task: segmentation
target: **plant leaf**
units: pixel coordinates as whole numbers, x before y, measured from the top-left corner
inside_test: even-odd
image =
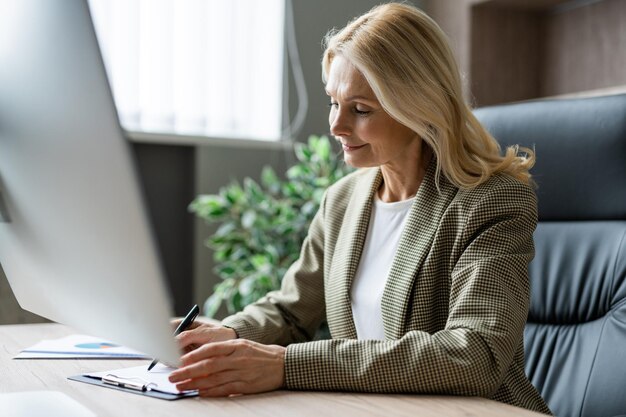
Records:
[[[306,143],[296,143],[293,148],[298,162],[285,172],[286,180],[282,180],[270,166],[263,167],[260,184],[248,177],[243,179],[241,183],[234,181],[220,189],[217,195],[198,195],[189,205],[189,211],[208,222],[216,222],[220,225],[205,243],[213,250],[215,265],[213,271],[222,279],[214,287],[214,291],[204,304],[205,314],[213,316],[220,310],[220,306],[225,304],[229,313],[239,311],[268,292],[280,288],[282,278],[292,263],[298,259],[302,243],[307,234],[310,223],[318,209],[326,188],[352,170],[334,157],[331,140],[326,136],[311,135]]]
[[[246,229],[251,229],[254,225],[257,215],[257,213],[253,210],[246,210],[243,214],[241,220],[242,227]]]

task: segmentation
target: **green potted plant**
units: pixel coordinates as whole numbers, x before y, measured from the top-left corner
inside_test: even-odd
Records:
[[[317,211],[325,189],[350,171],[343,161],[332,153],[331,141],[325,136],[311,136],[306,144],[300,143],[295,144],[295,153],[298,163],[286,171],[286,180],[281,180],[270,166],[263,168],[260,184],[250,178],[245,178],[242,184],[236,181],[220,189],[218,194],[198,196],[190,205],[190,210],[208,223],[221,223],[216,232],[206,241],[206,245],[214,251],[215,271],[221,280],[214,288],[213,294],[206,300],[204,313],[213,318],[221,305],[225,304],[229,314],[239,311],[268,292],[279,288],[283,276],[288,268],[299,256],[300,249],[311,221]]]

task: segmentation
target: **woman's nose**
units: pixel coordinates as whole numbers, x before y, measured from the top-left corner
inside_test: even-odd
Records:
[[[351,132],[352,128],[348,115],[344,114],[346,113],[340,109],[336,109],[331,112],[329,117],[330,131],[331,135],[336,137],[349,136]]]

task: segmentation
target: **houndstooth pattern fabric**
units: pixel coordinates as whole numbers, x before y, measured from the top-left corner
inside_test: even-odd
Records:
[[[222,324],[235,329],[241,337],[261,342],[287,345],[285,364],[286,385],[289,389],[332,390],[389,393],[419,393],[482,396],[547,414],[551,412],[524,373],[523,332],[529,306],[528,264],[534,256],[533,235],[537,220],[536,196],[531,188],[506,175],[497,175],[473,190],[460,190],[442,177],[437,188],[435,181],[436,163],[431,161],[409,214],[382,298],[382,313],[386,341],[357,340],[350,302],[350,286],[358,265],[368,227],[373,196],[383,180],[379,169],[362,169],[344,178],[328,189],[319,211],[313,220],[299,259],[287,272],[280,291],[272,292],[240,313],[225,319]],[[324,317],[329,324],[332,340],[310,341]]]

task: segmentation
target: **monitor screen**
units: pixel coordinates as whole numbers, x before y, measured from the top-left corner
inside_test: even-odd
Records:
[[[175,364],[180,356],[169,325],[172,306],[145,207],[130,147],[121,130],[86,0],[1,0],[0,8],[0,262],[18,302],[25,309],[83,332],[109,339]]]

